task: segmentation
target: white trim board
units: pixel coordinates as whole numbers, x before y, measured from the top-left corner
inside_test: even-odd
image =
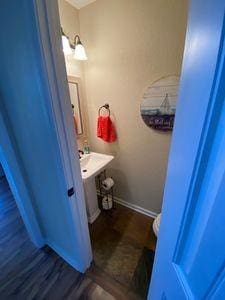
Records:
[[[115,197],[114,195],[114,202],[115,202],[126,207],[131,209],[135,211],[148,216],[155,219],[156,218],[158,214],[152,211],[146,209],[139,206],[126,201],[118,197]],[[97,194],[100,195],[100,193],[101,192],[97,191]]]
[[[49,246],[51,248],[65,261],[69,264],[76,270],[80,270],[81,268],[80,264],[79,266],[79,261],[75,261],[72,257],[66,254],[63,248],[60,247],[55,243],[48,239],[46,239],[45,242],[45,244]]]
[[[114,196],[114,200],[115,202],[131,209],[135,211],[148,216],[155,219],[156,218],[158,214],[152,211],[145,209],[141,207],[128,202],[124,200]]]
[[[54,123],[54,129],[57,140],[57,148],[59,145],[59,159],[61,163],[58,171],[62,178],[61,182],[62,187],[65,191],[65,199],[61,202],[66,213],[70,234],[67,238],[71,238],[71,244],[74,251],[71,255],[71,257],[67,257],[62,246],[58,247],[55,240],[53,244],[49,241],[58,254],[63,257],[73,267],[77,258],[79,263],[76,267],[77,270],[83,273],[88,269],[93,258],[87,220],[83,186],[80,169],[80,164],[78,156],[74,154],[78,152],[77,144],[74,140],[74,130],[68,84],[65,63],[62,48],[58,6],[56,1],[50,1],[41,0],[34,1],[37,26],[39,34],[43,63],[44,76],[48,85],[48,91],[51,97],[46,101],[46,105],[48,112],[49,120]],[[68,199],[66,195],[67,189],[74,188],[75,193]]]
[[[96,1],[97,0],[65,0],[74,7],[79,10],[80,9]]]

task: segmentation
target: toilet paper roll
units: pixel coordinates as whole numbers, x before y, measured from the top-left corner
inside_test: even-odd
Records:
[[[108,197],[106,196],[103,198],[102,203],[102,207],[104,210],[108,210],[112,209],[113,205],[113,203],[111,195],[108,195]]]
[[[111,189],[114,185],[114,182],[112,178],[109,177],[107,178],[103,181],[102,182],[102,187],[107,191]]]

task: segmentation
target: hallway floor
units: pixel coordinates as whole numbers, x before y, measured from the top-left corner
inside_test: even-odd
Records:
[[[123,206],[115,203],[115,209],[107,212],[103,211],[95,222],[90,227],[89,225],[94,256],[94,262],[97,267],[123,286],[126,291],[131,291],[142,299],[145,297],[151,272],[151,266],[153,262],[156,240],[152,228],[153,219]]]
[[[92,266],[86,274],[81,274],[75,270],[62,259],[52,250],[48,246],[41,249],[35,248],[29,238],[8,185],[7,180],[3,179],[0,182],[0,276],[0,299],[15,299],[19,300],[36,299],[51,299],[55,300],[68,299],[86,299],[99,300],[128,299],[123,290],[115,283],[106,277],[103,278],[96,268]]]

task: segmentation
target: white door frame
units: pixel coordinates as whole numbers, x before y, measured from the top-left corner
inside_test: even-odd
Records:
[[[81,175],[79,158],[73,123],[71,107],[64,55],[62,50],[61,35],[61,30],[57,0],[33,0],[35,8],[37,26],[39,30],[40,43],[43,57],[43,68],[45,71],[45,80],[48,82],[49,92],[51,96],[50,102],[46,103],[46,107],[54,123],[60,150],[63,167],[64,176],[68,185],[67,190],[73,187],[75,192],[74,196],[68,199],[70,204],[71,216],[74,224],[72,224],[77,236],[79,245],[79,258],[82,266],[79,271],[85,272],[92,260],[92,252],[90,240],[86,210],[82,180]]]
[[[19,157],[17,150],[17,146],[13,138],[13,134],[10,129],[10,125],[5,112],[4,108],[1,102],[0,109],[0,160],[8,182],[16,203],[22,219],[27,230],[30,238],[35,245],[39,248],[45,245],[44,241],[38,221],[32,205],[32,196],[30,192],[29,187],[27,187],[25,179],[26,175]]]

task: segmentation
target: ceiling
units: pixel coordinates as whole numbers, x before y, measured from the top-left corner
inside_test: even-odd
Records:
[[[76,8],[79,9],[86,6],[91,3],[97,0],[65,0],[68,2]]]

